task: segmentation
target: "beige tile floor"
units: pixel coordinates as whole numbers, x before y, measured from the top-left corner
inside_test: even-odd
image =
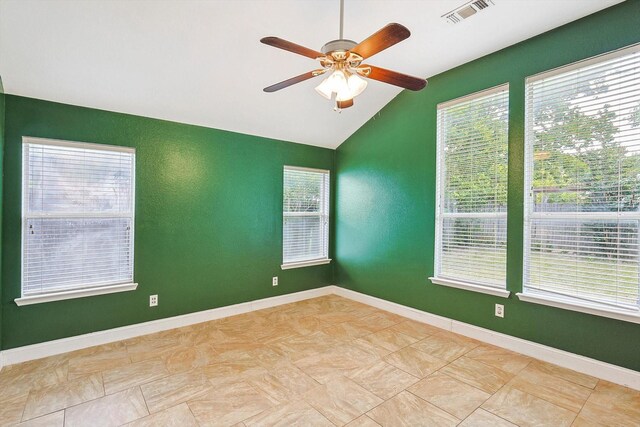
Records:
[[[0,425],[43,426],[274,426],[492,426],[640,426],[640,392],[504,350],[336,296],[328,296],[287,305],[6,367],[0,373]]]

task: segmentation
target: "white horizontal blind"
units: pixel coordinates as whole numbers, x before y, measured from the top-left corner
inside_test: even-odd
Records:
[[[308,169],[285,166],[284,171],[283,237],[283,264],[328,258],[329,206],[329,171]]]
[[[640,221],[640,49],[636,46],[526,79],[526,184],[524,293],[548,294],[569,299],[578,304],[586,302],[605,304],[620,309],[639,310],[639,259],[638,237]]]
[[[22,291],[23,297],[77,289],[83,289],[114,284],[132,283],[133,279],[134,163],[134,149],[31,138],[25,138],[23,145],[23,232]]]
[[[508,129],[508,86],[504,85],[496,88],[438,105],[437,218],[435,268],[435,277],[455,280],[483,286],[506,288],[506,233],[507,199]]]

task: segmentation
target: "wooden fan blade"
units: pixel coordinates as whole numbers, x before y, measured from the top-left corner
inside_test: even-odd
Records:
[[[409,37],[411,32],[401,24],[394,23],[390,23],[360,43],[350,50],[365,59],[372,56]]]
[[[415,91],[418,91],[424,88],[427,84],[427,80],[411,76],[371,65],[363,65],[357,69],[358,73],[359,74],[369,78],[404,88]]]
[[[292,85],[309,79],[317,76],[323,74],[327,70],[314,70],[286,80],[275,84],[270,86],[263,89],[266,92],[274,92]]]
[[[266,37],[259,40],[264,44],[268,45],[285,50],[304,56],[308,57],[312,59],[315,59],[326,56],[320,52],[302,46],[277,37]]]

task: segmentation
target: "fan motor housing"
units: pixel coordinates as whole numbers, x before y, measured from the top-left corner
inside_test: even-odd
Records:
[[[345,39],[339,39],[328,42],[321,49],[322,54],[327,54],[334,51],[349,51],[358,44],[354,41]]]

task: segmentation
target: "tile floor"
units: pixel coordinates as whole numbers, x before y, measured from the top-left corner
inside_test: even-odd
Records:
[[[41,426],[273,426],[492,426],[640,426],[640,392],[520,355],[336,296],[328,296],[287,305],[6,367],[0,373],[0,425]]]

